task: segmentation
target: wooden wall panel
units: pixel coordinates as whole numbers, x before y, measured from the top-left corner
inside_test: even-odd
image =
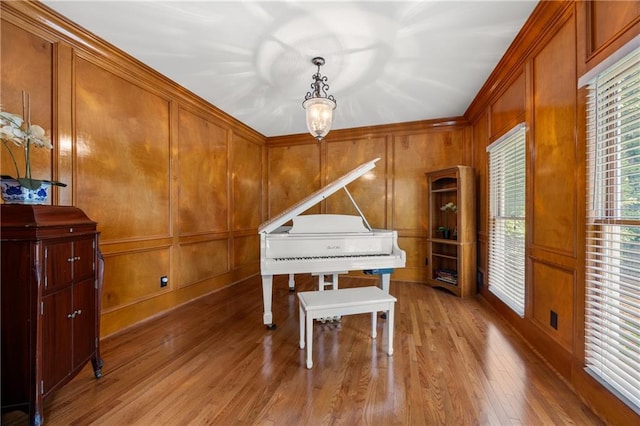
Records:
[[[391,276],[393,280],[402,280],[409,281],[426,282],[428,271],[426,267],[425,261],[428,257],[428,245],[423,237],[399,236],[398,240],[398,244],[401,249],[405,251],[406,255],[406,268],[396,268],[394,273]]]
[[[370,225],[375,228],[388,228],[388,222],[386,216],[387,195],[386,180],[386,144],[384,138],[366,138],[327,143],[326,166],[326,173],[323,185],[333,181],[358,166],[368,161],[379,158],[375,168],[360,178],[348,185],[347,188],[360,208],[367,207],[363,212]],[[325,213],[359,215],[352,203],[344,191],[339,191],[327,199]]]
[[[456,165],[464,165],[464,156],[465,133],[463,129],[452,127],[444,127],[440,129],[434,130],[428,132],[397,136],[394,141],[393,150],[393,180],[394,184],[393,205],[394,228],[398,230],[425,233],[428,226],[426,213],[427,205],[426,182],[425,172],[450,167]]]
[[[234,237],[232,264],[234,267],[260,262],[260,254],[259,237],[256,232],[244,237]]]
[[[22,115],[22,90],[30,94],[31,106],[31,123],[39,125],[45,129],[50,136],[54,130],[52,126],[52,81],[53,45],[52,43],[13,24],[2,22],[0,41],[0,55],[2,62],[0,69],[1,82],[0,87],[0,103],[2,110],[17,114]],[[45,149],[33,149],[31,155],[33,178],[46,179],[52,179],[52,151]],[[4,147],[0,147],[1,174],[17,177],[16,171],[10,156]],[[15,156],[21,178],[25,176],[24,161],[24,155],[21,148],[11,145],[11,150]],[[52,143],[56,141],[54,136]]]
[[[261,183],[262,173],[262,149],[260,145],[240,136],[234,134],[233,138],[231,155],[232,163],[231,169],[233,190],[233,202],[231,211],[234,231],[241,230],[255,229],[261,224],[261,201],[262,187]]]
[[[228,130],[210,119],[180,108],[179,117],[179,216],[180,222],[179,229],[180,235],[186,235],[207,232],[224,232],[229,230],[228,217],[228,155],[227,151],[228,143]]]
[[[528,142],[533,148],[531,171],[532,191],[529,195],[528,205],[532,205],[532,233],[531,240],[533,244],[573,256],[576,252],[577,188],[575,163],[576,159],[575,123],[576,119],[576,97],[575,24],[573,20],[568,20],[556,34],[533,59],[533,76],[534,96],[532,133],[534,140]]]
[[[159,278],[163,275],[169,276],[170,268],[171,252],[170,248],[162,247],[161,248],[128,252],[115,254],[105,254],[105,268],[103,290],[102,307],[104,312],[110,312],[117,308],[133,304],[169,290],[173,284],[170,279],[168,288],[161,288]]]
[[[474,146],[473,165],[476,175],[476,189],[478,194],[484,194],[488,193],[488,155],[485,148],[489,145],[489,137],[488,114],[481,116],[477,123],[473,126],[473,140]],[[477,214],[476,219],[477,229],[479,234],[486,234],[487,230],[488,206],[488,198],[479,196],[476,201]]]
[[[207,279],[223,273],[229,271],[229,264],[228,239],[220,239],[222,240],[205,241],[181,244],[178,251],[179,265],[179,287],[183,287],[201,282]]]
[[[605,61],[620,48],[631,41],[640,34],[640,2],[636,0],[632,1],[621,1],[603,0],[591,1],[581,0],[576,2],[577,27],[578,35],[577,51],[578,65],[578,77],[582,76]]]
[[[74,95],[73,90],[74,82],[73,78],[74,70],[74,51],[70,45],[62,43],[56,43],[54,53],[55,72],[54,81],[54,121],[53,125],[56,129],[53,153],[53,176],[55,180],[65,183],[69,186],[62,188],[58,187],[53,193],[52,204],[57,205],[73,205],[73,192],[75,151],[74,142],[74,125],[72,108],[66,107],[73,104]]]
[[[103,242],[118,240],[166,236],[170,234],[169,181],[168,171],[170,150],[169,131],[169,108],[168,101],[82,58],[76,58],[75,63],[75,149],[76,179],[74,183],[76,205],[85,211],[93,220],[97,221]]]
[[[268,218],[277,215],[317,190],[321,187],[320,170],[320,144],[315,143],[287,146],[278,146],[269,148],[268,153]],[[315,214],[320,213],[320,205],[315,205],[304,214]]]
[[[488,216],[489,212],[488,201],[488,157],[486,149],[489,143],[489,114],[485,112],[473,126],[473,165],[476,175],[476,225],[478,234],[477,239],[477,263],[478,269],[485,277],[487,272],[487,264]],[[484,284],[484,280],[478,280],[478,285]]]
[[[615,39],[619,32],[638,20],[640,13],[640,1],[628,1],[595,1],[589,2],[590,9],[591,47],[591,51],[599,50]]]
[[[525,77],[523,72],[520,72],[514,80],[502,94],[492,103],[490,108],[491,114],[491,139],[494,140],[498,138],[524,119],[525,107]]]
[[[575,274],[573,270],[562,269],[553,265],[533,260],[530,265],[532,280],[535,284],[532,289],[531,303],[532,307],[532,318],[536,324],[567,350],[572,351],[573,345],[574,323],[574,302]],[[550,319],[551,311],[556,312],[558,320],[556,329],[550,325]]]
[[[431,156],[428,147],[431,134],[418,134],[416,135],[399,135],[394,138],[393,149],[393,156],[394,162],[393,167],[394,185],[397,189],[392,200],[392,207],[394,227],[397,231],[407,232],[412,230],[426,235],[427,223],[427,193],[425,173],[429,169],[434,167],[440,160]]]

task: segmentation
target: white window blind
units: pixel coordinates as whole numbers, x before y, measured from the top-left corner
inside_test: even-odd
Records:
[[[518,314],[524,317],[525,291],[525,238],[526,154],[526,126],[521,123],[487,148],[489,155],[489,194],[490,198],[489,215],[488,289]]]
[[[586,370],[640,415],[640,49],[637,49],[598,75],[588,86],[587,119],[588,160],[586,250],[586,291],[585,354]]]

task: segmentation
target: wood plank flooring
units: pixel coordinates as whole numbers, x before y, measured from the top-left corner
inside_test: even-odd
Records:
[[[200,299],[102,342],[103,378],[95,381],[89,364],[76,378],[45,401],[45,425],[360,425],[548,425],[565,424],[594,425],[603,424],[557,375],[492,311],[476,299],[463,300],[445,292],[415,283],[392,281],[390,293],[397,297],[393,357],[386,356],[384,320],[378,321],[378,339],[370,339],[370,314],[345,316],[339,324],[316,324],[314,335],[314,368],[305,369],[305,351],[299,349],[297,295],[289,292],[285,276],[274,277],[274,319],[278,328],[269,332],[262,324],[261,284],[259,275]],[[26,415],[16,412],[3,415],[3,424],[27,425]],[[374,285],[374,281],[341,276],[340,287]],[[310,276],[297,275],[297,290],[312,290],[315,284]]]

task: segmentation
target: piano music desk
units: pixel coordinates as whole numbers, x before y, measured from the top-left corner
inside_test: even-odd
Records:
[[[371,335],[374,340],[377,336],[377,311],[388,311],[386,325],[388,336],[387,355],[392,356],[393,350],[394,305],[397,299],[379,288],[374,286],[362,287],[341,289],[325,291],[308,291],[298,293],[299,303],[300,338],[300,349],[304,349],[306,344],[306,365],[309,370],[313,367],[312,354],[313,328],[314,319],[326,317],[341,316],[353,314],[371,313]],[[305,341],[305,329],[306,331],[306,343]]]

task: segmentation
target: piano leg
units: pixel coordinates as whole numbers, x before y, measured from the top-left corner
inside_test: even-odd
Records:
[[[288,280],[289,290],[290,292],[294,292],[295,290],[295,275],[293,274],[289,274],[289,282]]]
[[[380,279],[380,288],[388,294],[389,293],[390,285],[390,274],[388,273],[384,273],[386,274],[381,274],[379,275]]]
[[[267,329],[275,329],[277,325],[273,324],[272,309],[272,287],[273,275],[262,275],[263,304],[264,308],[263,319],[263,323],[266,325]]]
[[[390,276],[391,275],[388,273],[378,275],[380,276],[380,287],[385,293],[389,294],[390,284]],[[387,320],[387,312],[383,312],[380,317]]]

